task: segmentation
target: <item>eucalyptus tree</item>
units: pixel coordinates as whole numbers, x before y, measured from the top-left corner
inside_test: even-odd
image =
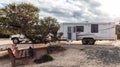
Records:
[[[60,27],[59,22],[58,24],[57,19],[50,17],[44,17],[43,19],[39,19],[39,14],[40,10],[39,8],[34,6],[31,4],[24,3],[20,4],[18,4],[12,3],[14,4],[10,4],[1,9],[0,10],[0,23],[2,27],[4,27],[9,30],[16,33],[21,33],[31,40],[33,42],[39,41],[40,42],[45,42],[47,38],[45,38],[49,35],[53,38],[51,39],[55,41],[56,39],[57,41],[57,33]]]
[[[34,31],[33,27],[35,23],[39,20],[39,13],[40,9],[39,8],[34,6],[31,4],[24,3],[20,4],[18,4],[12,3],[14,4],[10,4],[1,9],[0,10],[0,23],[3,24],[1,25],[6,27],[9,28],[12,32],[12,30],[15,31],[16,31],[23,34],[31,40],[33,41],[34,37],[34,34],[31,34],[35,32]]]
[[[41,34],[44,36],[49,35],[53,41],[56,41],[57,39],[57,34],[60,27],[59,22],[58,24],[57,19],[50,17],[44,17],[44,18],[40,20],[40,25],[41,29],[40,27],[41,31]]]

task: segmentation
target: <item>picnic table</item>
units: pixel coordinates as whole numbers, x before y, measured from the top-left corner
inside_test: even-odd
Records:
[[[46,54],[47,54],[47,45],[45,44],[32,44],[32,46],[31,46],[33,49],[34,53],[34,57],[30,59],[34,60],[37,59],[38,59],[42,56]],[[25,59],[29,58],[29,56],[27,56],[16,58],[13,54],[11,50],[12,49],[8,49],[8,53],[10,57],[11,61],[12,65],[11,63],[12,67],[15,67],[16,65],[16,60]],[[19,48],[20,51],[24,51],[29,49],[23,48]]]
[[[46,54],[47,54],[47,45],[45,44],[33,44],[33,48],[35,53],[34,59],[38,59],[42,56]]]

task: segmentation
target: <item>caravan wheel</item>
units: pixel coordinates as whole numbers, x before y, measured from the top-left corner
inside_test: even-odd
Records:
[[[86,39],[82,39],[82,45],[87,45],[88,44],[88,40]]]
[[[93,39],[89,39],[89,45],[94,45],[95,44],[95,40]]]

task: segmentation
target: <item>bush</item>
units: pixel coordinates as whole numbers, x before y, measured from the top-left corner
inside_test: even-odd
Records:
[[[10,36],[11,35],[5,34],[0,34],[0,38],[9,38]]]
[[[49,55],[44,55],[40,58],[33,61],[38,64],[38,63],[49,62],[47,61],[52,61],[54,59]]]

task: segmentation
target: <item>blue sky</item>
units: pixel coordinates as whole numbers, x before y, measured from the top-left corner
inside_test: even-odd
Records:
[[[18,4],[21,3],[30,3],[38,7],[39,9],[40,7],[40,17],[49,16],[51,16],[58,19],[59,22],[65,22],[63,21],[70,22],[77,22],[88,21],[92,21],[96,22],[98,21],[100,22],[105,21],[109,22],[107,21],[119,21],[120,15],[120,7],[119,2],[120,4],[119,0],[0,0],[0,8],[1,8],[7,5],[7,4],[14,3]]]

